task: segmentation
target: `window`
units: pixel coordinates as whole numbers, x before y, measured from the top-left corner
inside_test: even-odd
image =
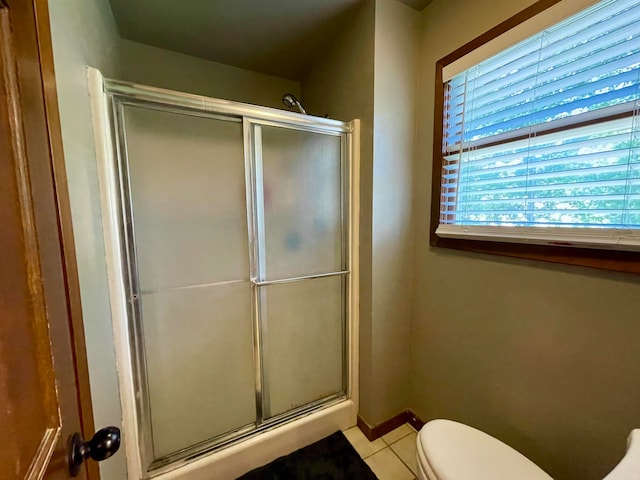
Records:
[[[608,0],[596,4],[486,59],[453,73],[447,67],[464,56],[472,56],[477,49],[467,46],[437,63],[437,74],[445,73],[437,92],[440,105],[436,113],[435,153],[439,161],[435,168],[432,244],[443,246],[465,246],[482,251],[501,248],[488,246],[487,241],[566,247],[558,256],[604,257],[606,253],[567,252],[567,246],[592,249],[640,251],[640,0]],[[529,248],[541,258],[552,256],[553,249]],[[496,28],[505,31],[521,19],[515,18]],[[506,247],[519,256],[529,256],[522,247]],[[636,253],[626,259],[638,259]]]

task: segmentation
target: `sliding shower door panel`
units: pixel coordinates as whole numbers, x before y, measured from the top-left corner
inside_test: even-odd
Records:
[[[329,398],[343,392],[344,345],[343,336],[344,289],[342,276],[333,276],[264,286],[266,301],[266,338],[264,344],[265,364],[268,369],[270,414],[274,417],[316,401]]]
[[[142,305],[154,448],[154,457],[160,458],[255,422],[253,367],[250,346],[252,335],[250,320],[251,315],[249,282],[242,282],[218,286],[209,286],[142,295]]]
[[[264,280],[271,280],[334,272],[344,270],[342,250],[343,246],[342,204],[341,197],[342,185],[341,136],[323,134],[279,127],[261,126],[261,162],[263,186],[265,269],[261,273]]]
[[[140,389],[147,392],[140,404],[150,424],[142,425],[151,438],[153,461],[256,423],[255,371],[246,207],[245,178],[241,123],[169,111],[126,105],[121,113],[126,139],[122,170],[126,173],[125,192],[129,197],[129,227],[131,272],[130,294],[135,307],[139,362],[144,366],[137,379]]]
[[[137,249],[137,263],[140,287],[143,291],[203,284],[248,278],[248,259],[245,181],[241,123],[133,107],[125,107],[124,116],[127,139],[127,152],[130,188]]]
[[[346,391],[345,367],[346,277],[348,273],[346,207],[343,192],[347,183],[342,152],[343,136],[271,125],[254,125],[255,153],[258,267],[255,283],[258,290],[263,378],[263,419],[274,418],[308,405],[344,395]]]

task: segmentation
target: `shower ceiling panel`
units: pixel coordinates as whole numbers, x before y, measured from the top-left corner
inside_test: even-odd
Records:
[[[268,74],[299,80],[306,69],[332,38],[344,27],[363,0],[201,0],[110,0],[115,19],[122,37],[135,41],[222,63]]]
[[[305,72],[341,29],[347,28],[354,14],[366,0],[185,0],[178,2],[173,0],[109,0],[121,35],[126,39],[206,59],[255,71],[300,81]],[[400,0],[405,4],[420,11],[432,0]]]

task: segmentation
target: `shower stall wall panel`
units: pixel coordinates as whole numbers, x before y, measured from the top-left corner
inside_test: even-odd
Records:
[[[231,478],[331,432],[354,424],[357,410],[357,177],[357,122],[347,123],[103,79],[96,70],[89,70],[100,166],[108,266],[123,409],[125,444],[130,479],[153,478],[180,479]]]

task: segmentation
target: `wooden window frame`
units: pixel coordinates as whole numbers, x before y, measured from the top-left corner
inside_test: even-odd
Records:
[[[437,247],[550,262],[622,272],[640,273],[640,252],[541,245],[439,237],[436,233],[440,219],[440,206],[442,198],[441,186],[444,157],[442,150],[444,115],[444,102],[445,90],[443,80],[443,68],[504,33],[561,1],[562,0],[540,0],[484,33],[437,61],[435,67],[435,89],[431,210],[430,233],[430,246]]]

